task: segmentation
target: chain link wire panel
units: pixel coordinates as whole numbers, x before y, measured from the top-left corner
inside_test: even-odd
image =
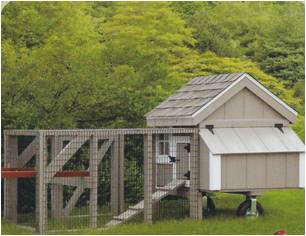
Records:
[[[34,161],[26,163],[35,167],[36,174],[35,178],[26,180],[32,181],[32,189],[35,196],[34,208],[27,205],[22,201],[32,195],[26,190],[24,196],[16,200],[22,209],[32,209],[31,224],[41,233],[92,227],[107,227],[122,224],[130,221],[135,222],[159,220],[191,216],[195,218],[199,217],[199,194],[197,190],[198,173],[192,169],[196,170],[198,166],[195,162],[198,156],[198,142],[195,138],[198,134],[197,129],[173,128],[155,128],[153,129],[114,129],[92,130],[44,130],[36,131]],[[15,152],[7,149],[6,156],[6,165],[14,160]],[[16,131],[9,131],[9,137],[25,136],[27,131]],[[9,148],[14,147],[14,141],[8,138]],[[195,182],[190,184],[192,177]],[[24,140],[24,146],[29,145]],[[30,213],[24,210],[25,215]],[[193,201],[191,205],[189,198]],[[12,205],[12,201],[7,201]]]

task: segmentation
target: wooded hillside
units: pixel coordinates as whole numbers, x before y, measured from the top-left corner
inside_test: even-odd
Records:
[[[144,115],[194,76],[221,73],[243,71],[250,73],[300,113],[299,121],[295,127],[300,136],[304,137],[304,4],[291,2],[228,2],[144,2],[140,3],[124,2],[10,2],[2,12],[2,128],[76,128],[133,127],[145,125]]]

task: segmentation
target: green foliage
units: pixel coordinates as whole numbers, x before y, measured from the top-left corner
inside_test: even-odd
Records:
[[[74,118],[93,102],[95,102],[96,84],[96,71],[99,66],[95,64],[96,52],[101,46],[97,44],[98,36],[90,17],[85,15],[82,4],[66,3],[26,3],[9,4],[5,9],[3,16],[4,22],[9,22],[4,28],[4,39],[2,43],[3,54],[2,85],[2,120],[6,128],[53,128],[58,127],[67,128],[76,126]],[[22,38],[18,33],[11,32],[11,22],[19,26],[22,35],[22,26],[30,30],[25,33],[33,36],[36,40],[29,37]],[[22,15],[27,16],[31,13],[38,17],[35,21],[26,21]],[[49,23],[43,24],[38,23],[40,18]],[[36,41],[40,43],[30,45],[28,41]]]
[[[176,60],[185,56],[190,51],[186,45],[195,42],[192,37],[191,30],[187,29],[183,21],[173,13],[167,3],[144,3],[118,3],[115,14],[106,22],[100,25],[101,40],[104,46],[105,46],[101,52],[101,60],[103,67],[103,86],[101,96],[98,101],[103,101],[103,105],[99,102],[97,106],[91,110],[103,113],[102,108],[105,112],[103,123],[105,125],[115,127],[144,125],[143,115],[151,109],[165,97],[169,95],[168,90],[171,83],[176,83],[169,78],[169,64]],[[90,118],[96,115],[89,113]],[[86,120],[92,122],[92,118]]]
[[[185,18],[189,25],[195,29],[194,36],[198,42],[195,46],[202,51],[212,51],[221,56],[248,58],[259,64],[260,68],[269,74],[274,76],[283,82],[286,86],[291,87],[298,81],[304,81],[304,4],[295,2],[270,3],[266,2],[238,2],[234,3],[218,2],[182,2],[184,3],[174,2],[172,7]]]
[[[305,117],[303,115],[299,115],[297,121],[293,126],[294,131],[296,132],[303,142],[305,142]]]
[[[74,2],[11,2],[3,9],[2,16],[2,115],[3,128],[63,128],[134,127],[145,126],[144,115],[194,76],[218,73],[243,71],[251,73],[276,94],[300,112],[304,114],[304,82],[300,79],[304,77],[303,57],[304,53],[303,18],[304,14],[300,3],[243,3],[187,2],[129,2]],[[302,129],[299,124],[296,129]],[[292,88],[285,88],[284,84]]]

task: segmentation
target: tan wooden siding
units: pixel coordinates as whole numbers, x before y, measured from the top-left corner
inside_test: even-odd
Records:
[[[287,154],[286,165],[287,170],[286,168],[287,177],[286,179],[287,183],[287,187],[296,187],[299,182],[299,158],[297,154]],[[288,174],[289,173],[291,174]]]
[[[224,104],[225,106],[225,119],[238,119],[242,117],[243,117],[244,111],[244,100],[243,98],[244,94],[244,90],[243,90],[240,92],[229,100],[229,101]]]
[[[281,154],[250,154],[226,155],[222,155],[221,160],[221,190],[227,190],[234,189],[232,190],[242,189],[240,190],[259,189],[288,188],[292,187],[297,188],[299,184],[299,153],[283,153]]]
[[[246,175],[246,171],[240,171],[242,170],[246,170],[246,159],[245,155],[227,155],[226,158],[222,157],[221,162],[221,188],[224,189],[232,188],[235,189],[241,189],[246,187],[246,181],[247,177]],[[223,176],[226,177],[226,181],[224,181]]]
[[[204,139],[200,139],[200,188],[204,190],[206,189],[207,191],[209,188],[209,152],[208,148],[203,140]]]
[[[270,155],[267,159],[267,183],[266,187],[270,188],[285,187],[286,185],[286,154],[270,154]]]
[[[247,187],[250,188],[257,188],[261,186],[265,186],[266,184],[266,155],[260,154],[255,154],[247,158],[246,156],[247,168],[247,173],[248,171],[246,182],[247,180]]]
[[[283,116],[278,113],[261,99],[249,90],[245,88],[220,107],[206,119],[206,121],[221,120],[228,119],[232,120],[233,119],[275,119],[286,120]]]

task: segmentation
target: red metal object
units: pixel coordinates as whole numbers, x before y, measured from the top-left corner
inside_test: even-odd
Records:
[[[275,232],[274,235],[287,235],[287,232],[284,230],[279,230]]]
[[[37,173],[35,169],[31,168],[1,168],[1,178],[31,178],[35,177]],[[73,171],[68,170],[64,171],[60,171],[55,174],[55,177],[85,177],[90,175],[88,171]]]
[[[55,177],[86,177],[90,175],[91,174],[87,171],[72,171],[68,170],[70,171],[60,171],[55,174]]]
[[[32,178],[36,176],[36,172],[35,169],[29,168],[1,168],[1,178]]]

